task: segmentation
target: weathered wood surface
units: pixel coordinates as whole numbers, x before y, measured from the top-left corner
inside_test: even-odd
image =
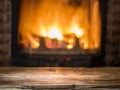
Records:
[[[3,89],[12,90],[16,89],[15,90],[27,89],[34,90],[32,89],[47,90],[85,90],[120,90],[120,68],[113,67],[97,68],[65,68],[55,67],[57,68],[52,67],[40,68],[35,67],[29,68],[11,67],[0,67],[0,90],[5,90]]]

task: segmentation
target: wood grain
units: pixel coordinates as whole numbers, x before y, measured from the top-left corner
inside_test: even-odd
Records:
[[[112,90],[119,90],[120,88],[120,68],[111,67],[99,68],[75,68],[57,67],[33,67],[29,68],[25,67],[24,68],[16,67],[0,67],[0,89],[4,89],[6,88],[18,90],[19,89],[39,89],[52,90],[56,89],[71,90],[84,90],[83,88],[87,88],[85,90],[87,90],[88,87],[89,89],[90,90],[98,90],[96,89],[105,90],[109,89]]]

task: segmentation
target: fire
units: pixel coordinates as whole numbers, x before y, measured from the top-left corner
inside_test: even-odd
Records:
[[[52,39],[54,39],[58,40],[57,43],[60,44],[59,40],[60,41],[63,41],[62,44],[57,46],[58,47],[66,47],[64,46],[60,46],[65,44],[67,49],[72,49],[74,46],[75,42],[75,38],[81,38],[84,34],[84,30],[78,26],[77,22],[76,24],[72,25],[69,29],[68,31],[70,32],[67,34],[63,34],[65,33],[61,31],[63,30],[56,24],[51,25],[51,27],[49,26],[50,27],[46,29],[44,25],[40,25],[39,33],[38,36],[51,39],[51,41],[50,40],[45,42],[51,42],[52,43],[53,42]],[[30,44],[32,48],[36,48],[40,47],[40,43],[37,37],[37,41],[32,35],[33,34],[29,34],[27,35],[29,42],[32,44]],[[50,45],[45,45],[48,46],[53,47]],[[55,46],[54,44],[53,46]],[[55,43],[55,40],[54,41]],[[86,46],[85,47],[86,49]]]
[[[48,34],[47,33],[45,28],[43,28],[45,27],[41,25],[40,28],[40,34],[38,34],[44,37],[47,37]]]
[[[83,36],[83,30],[84,29],[80,28],[79,27],[77,24],[71,28],[71,32],[75,34],[77,38],[78,37],[79,38]]]
[[[77,38],[81,38],[84,34],[84,32],[83,28],[80,27],[79,24],[78,20],[74,17],[73,17],[70,28],[70,31],[75,34]]]
[[[47,29],[45,29],[43,25],[40,25],[40,35],[44,37],[47,37],[53,39],[63,40],[63,36],[59,27],[57,26],[59,25],[54,25],[50,27]]]
[[[83,47],[84,49],[88,49],[88,44],[86,42]]]
[[[43,0],[41,3],[41,0],[32,0],[22,0],[21,3],[20,17],[19,24],[19,39],[20,37],[19,43],[23,45],[25,48],[28,47],[37,48],[42,47],[43,42],[45,44],[45,48],[54,49],[52,48],[56,49],[60,48],[61,49],[74,49],[75,46],[77,46],[83,49],[95,49],[100,47],[100,26],[101,28],[100,21],[99,6],[99,1],[97,0],[93,0],[93,5],[90,5],[89,4],[89,2],[82,0],[80,6],[75,7],[75,6],[69,3],[68,4],[68,0]],[[89,7],[90,6],[91,6],[91,8]],[[78,44],[80,45],[75,45]],[[41,39],[42,37],[42,41]]]
[[[56,39],[55,38],[59,40],[63,40],[63,37],[61,32],[59,31],[62,31],[58,28],[60,27],[54,26],[50,28],[48,32],[48,37],[52,39]]]
[[[67,49],[72,49],[73,47],[73,45],[69,44],[68,46],[67,44]]]
[[[64,37],[62,31],[61,33],[62,30],[56,25],[55,25],[51,27],[47,30],[44,29],[42,25],[41,27],[42,27],[40,31],[41,35],[41,36],[46,37],[53,39],[63,40]],[[82,37],[84,33],[83,34],[83,30],[84,29],[80,28],[77,24],[73,26],[69,29],[71,30],[67,30],[72,34],[76,34],[74,35],[78,38]],[[69,41],[72,42],[74,41]],[[47,31],[48,31],[48,32],[47,33]]]
[[[30,34],[26,35],[28,36],[28,40],[29,40],[32,48],[38,48],[40,45],[39,40],[37,38],[33,38]]]

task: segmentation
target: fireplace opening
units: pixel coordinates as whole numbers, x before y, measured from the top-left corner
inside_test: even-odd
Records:
[[[20,66],[98,66],[103,65],[104,59],[103,61],[104,53],[104,39],[105,35],[106,17],[106,1],[104,0],[13,0],[12,3],[12,15],[13,19],[12,26],[12,50],[11,48],[12,54],[12,64]]]

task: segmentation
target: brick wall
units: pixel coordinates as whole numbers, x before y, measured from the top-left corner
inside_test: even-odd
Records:
[[[108,0],[108,7],[107,14],[108,12],[107,17],[107,31],[106,46],[106,55],[105,59],[108,65],[117,65],[119,63],[120,65],[120,0]]]
[[[11,15],[11,5],[10,0],[0,0],[0,65],[3,66],[8,66],[9,65],[10,55],[10,39],[11,25],[11,17],[10,19]]]
[[[105,59],[107,63],[107,65],[115,65],[119,63],[120,63],[120,38],[119,40],[120,36],[120,29],[119,31],[120,27],[120,0],[108,0],[107,21],[107,37],[105,41],[106,43],[106,52],[105,52],[106,54]],[[9,65],[10,57],[10,44],[11,40],[10,42],[11,28],[11,5],[10,1],[12,0],[0,0],[0,66],[7,66]]]

